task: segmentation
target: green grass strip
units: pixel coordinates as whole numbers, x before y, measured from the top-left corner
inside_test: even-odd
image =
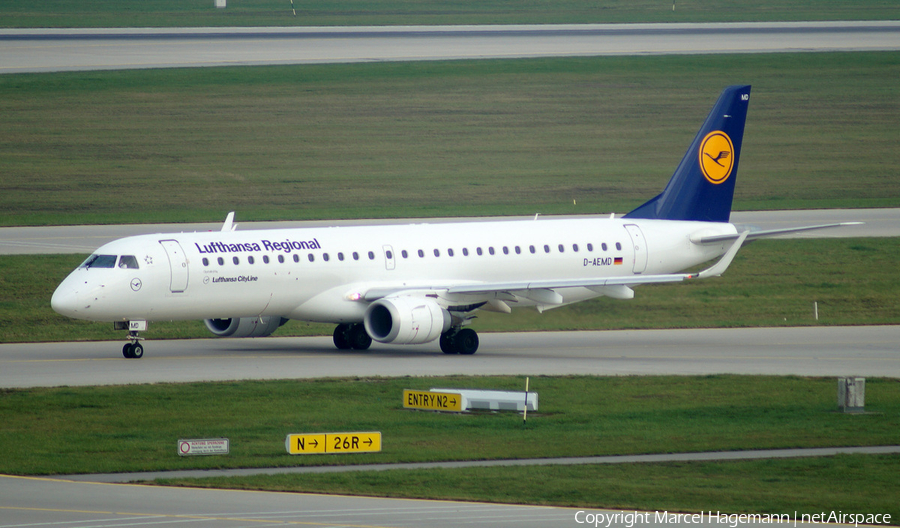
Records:
[[[598,509],[650,512],[649,522],[644,518],[637,525],[652,525],[660,514],[682,512],[702,513],[705,522],[710,516],[729,527],[737,514],[786,515],[791,520],[807,515],[864,514],[890,515],[889,524],[900,525],[900,509],[895,498],[900,494],[900,481],[895,477],[900,469],[900,455],[840,455],[829,457],[782,460],[569,466],[548,466],[387,471],[197,479],[159,479],[156,483],[183,486],[454,500],[561,506],[583,509],[589,514]]]
[[[562,0],[550,3],[533,0],[522,0],[512,3],[501,0],[462,0],[451,2],[444,0],[421,0],[414,2],[399,0],[345,0],[324,3],[299,0],[228,0],[226,9],[215,9],[213,0],[94,0],[87,2],[76,0],[49,0],[42,2],[23,0],[5,0],[0,6],[0,27],[51,27],[248,26],[344,25],[525,24],[571,23],[684,22],[785,21],[808,20],[861,20],[898,19],[900,11],[894,2],[883,0],[829,1],[797,0],[788,1],[760,0],[750,3],[737,3],[726,0],[679,0],[675,2],[648,0],[607,0],[599,3],[586,0]]]
[[[0,473],[43,474],[146,471],[209,468],[259,467],[587,456],[601,455],[895,444],[900,418],[900,380],[867,378],[866,407],[870,414],[848,415],[836,412],[836,379],[723,375],[698,377],[531,377],[531,389],[540,393],[540,410],[529,414],[527,429],[517,413],[443,414],[405,410],[402,406],[402,389],[427,389],[438,386],[523,390],[524,378],[508,377],[365,378],[344,380],[292,380],[8,390],[1,392]],[[376,454],[289,456],[283,442],[288,433],[382,431],[383,451]],[[178,457],[175,446],[178,438],[230,438],[231,455],[211,457]]]
[[[0,75],[0,167],[0,225],[216,221],[236,209],[237,221],[282,219],[561,214],[626,212],[661,192],[723,86],[750,82],[753,90],[735,199],[736,210],[847,207],[895,207],[900,205],[900,180],[891,172],[900,162],[894,139],[900,137],[895,80],[900,77],[900,52],[627,57],[187,69],[15,75]]]

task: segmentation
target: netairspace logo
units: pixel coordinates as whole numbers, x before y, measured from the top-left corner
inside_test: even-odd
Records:
[[[611,528],[612,526],[630,528],[642,525],[650,525],[654,526],[670,524],[685,525],[693,524],[726,525],[731,528],[747,525],[786,524],[797,526],[801,524],[851,524],[857,527],[861,524],[868,525],[891,524],[891,514],[847,513],[840,511],[823,512],[811,514],[801,514],[795,511],[791,514],[733,514],[709,511],[693,514],[661,512],[589,512],[582,510],[575,513],[575,523],[597,527]]]

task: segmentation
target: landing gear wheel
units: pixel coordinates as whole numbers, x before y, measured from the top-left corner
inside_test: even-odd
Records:
[[[139,343],[126,343],[123,348],[123,356],[128,359],[140,359],[143,355],[143,346]]]
[[[360,324],[351,325],[348,333],[349,343],[352,348],[356,350],[366,350],[371,346],[372,340],[370,336],[366,333],[364,325]]]
[[[347,324],[339,324],[335,329],[333,335],[333,340],[337,349],[342,350],[347,350],[352,348],[349,337],[349,330],[351,325]]]
[[[453,341],[456,332],[452,330],[441,334],[439,341],[440,347],[443,353],[448,354],[457,354],[458,352],[455,347]]]
[[[459,354],[466,355],[472,355],[477,351],[479,344],[479,339],[476,332],[474,330],[466,328],[456,333],[452,340],[454,347]]]

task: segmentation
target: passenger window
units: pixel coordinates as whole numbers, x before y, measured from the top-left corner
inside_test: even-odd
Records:
[[[602,251],[606,252],[608,249],[608,247],[606,243],[602,243],[601,246]]]
[[[136,257],[131,255],[124,255],[120,257],[119,264],[119,268],[128,269],[138,269],[139,267]]]
[[[519,246],[515,246],[515,253],[517,254],[521,254],[521,248]]]
[[[239,265],[239,258],[236,256],[233,257],[233,262],[235,265]]]
[[[452,248],[448,248],[447,252],[448,256],[452,257],[454,256],[454,252]]]
[[[620,251],[622,250],[622,248],[621,243],[617,242],[616,245],[616,249]]]
[[[564,246],[563,244],[559,244],[558,247],[559,252],[562,253],[564,252]]]
[[[545,253],[550,253],[550,249],[549,245],[544,245],[544,249]]]
[[[353,252],[352,255],[353,260],[359,260],[359,254],[357,252]]]
[[[494,255],[495,253],[495,251],[493,247],[489,247],[488,250],[488,251],[490,255]]]
[[[118,257],[114,255],[91,255],[82,265],[81,267],[88,268],[114,268]]]
[[[248,263],[252,265],[253,264],[255,263],[255,258],[252,256],[248,256]],[[295,256],[296,258],[296,255]]]
[[[329,262],[329,254],[327,253],[323,253],[323,260],[327,262],[328,260]]]
[[[508,247],[504,246],[503,246],[502,250],[505,255],[507,255],[509,254],[509,250]]]
[[[421,249],[417,251],[418,256],[421,258],[425,257],[424,256],[424,253]]]
[[[340,252],[337,254],[339,262],[344,260],[344,254],[341,252]],[[387,254],[387,258],[392,258],[392,255],[390,251],[388,251]]]
[[[224,259],[222,257],[218,257],[217,260],[217,261],[220,266],[224,265]]]
[[[375,259],[375,255],[374,252],[370,251],[368,252],[368,256],[370,260],[374,260]]]
[[[435,257],[440,257],[440,251],[438,249],[434,249],[433,252]]]
[[[462,251],[464,256],[468,256],[469,254],[469,252],[467,248],[463,248],[463,250]]]
[[[263,263],[267,264],[271,261],[270,260],[268,255],[264,255],[263,258]]]
[[[284,263],[285,260],[283,255],[279,255],[278,258],[279,263]]]
[[[403,250],[401,251],[401,255],[404,259],[408,258],[408,254],[407,250]]]
[[[299,255],[298,254],[294,254],[293,256],[293,260],[295,263],[299,263],[300,259]],[[253,258],[251,257],[250,257],[251,259]]]
[[[314,256],[311,252],[309,255],[308,253],[308,258],[309,262],[314,262]]]
[[[536,251],[535,246],[531,245],[530,244],[529,249],[532,254],[536,253]]]
[[[208,258],[203,258],[202,260],[203,266],[207,267],[208,265],[209,267],[209,262]]]
[[[477,247],[476,250],[477,255],[481,256],[483,254],[482,249],[483,248]]]
[[[578,244],[573,244],[573,252],[577,252],[579,251],[579,247]]]
[[[590,253],[591,252],[593,251],[593,247],[592,243],[588,243],[587,245],[587,249]]]

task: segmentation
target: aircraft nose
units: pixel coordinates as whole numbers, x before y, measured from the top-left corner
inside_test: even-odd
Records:
[[[63,281],[54,292],[51,298],[51,306],[54,311],[65,316],[74,317],[81,307],[79,305],[79,293],[69,281]]]

